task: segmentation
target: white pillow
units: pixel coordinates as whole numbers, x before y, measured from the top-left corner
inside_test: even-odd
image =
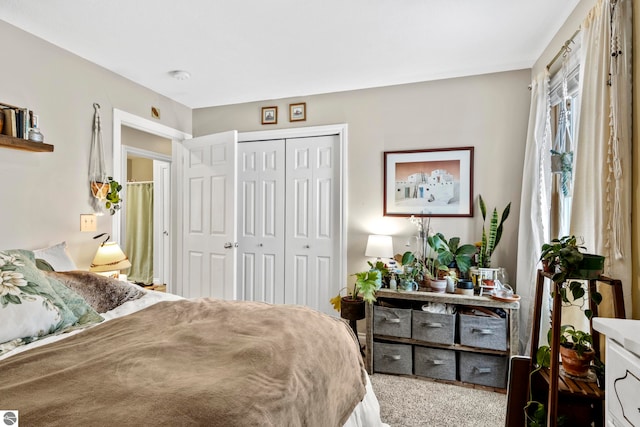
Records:
[[[65,241],[47,248],[39,249],[33,251],[35,258],[42,259],[51,265],[55,271],[70,271],[77,270],[77,267],[67,250],[67,246]]]
[[[23,297],[20,304],[8,304],[0,310],[0,321],[3,325],[0,328],[0,344],[17,338],[44,336],[48,335],[54,331],[62,321],[62,317],[59,310],[45,298],[39,295],[31,295]]]

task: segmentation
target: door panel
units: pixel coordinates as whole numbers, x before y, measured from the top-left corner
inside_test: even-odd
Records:
[[[238,273],[238,285],[240,298],[273,303],[284,303],[284,289],[280,285],[284,277],[284,239],[285,219],[283,202],[285,195],[285,153],[283,139],[272,141],[257,141],[238,144],[238,180],[241,193],[239,199],[240,225],[238,235],[239,252]]]
[[[340,172],[337,166],[340,158],[338,137],[334,135],[316,137],[287,139],[287,187],[293,189],[293,197],[288,197],[286,203],[286,216],[294,221],[294,225],[287,235],[285,264],[292,263],[294,268],[287,267],[285,273],[288,298],[286,302],[296,304],[304,304],[327,313],[334,313],[329,301],[335,292],[335,284],[342,283],[338,266],[340,253]]]
[[[237,133],[234,131],[211,135],[185,141],[184,146],[186,152],[183,157],[184,166],[182,187],[185,199],[183,203],[183,252],[182,295],[186,297],[211,297],[229,299],[236,299],[235,284],[236,200],[235,196],[236,170],[236,151]]]

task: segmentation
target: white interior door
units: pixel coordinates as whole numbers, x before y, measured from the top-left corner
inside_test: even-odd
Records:
[[[285,303],[306,305],[327,313],[334,313],[329,300],[335,293],[335,284],[342,282],[339,269],[341,221],[340,192],[340,153],[338,135],[287,139],[286,159],[287,163],[286,185],[287,189],[286,206],[287,229],[285,245]]]
[[[236,254],[236,165],[237,131],[222,132],[185,141],[182,159],[182,208],[182,262],[180,267],[182,272],[182,295],[186,297],[211,297],[229,299],[235,299]]]
[[[284,289],[282,285],[284,277],[285,214],[284,210],[285,188],[285,140],[272,140],[240,143],[238,147],[238,187],[239,191],[238,206],[239,217],[238,226],[238,277],[239,299],[261,301],[272,303],[284,303]]]
[[[154,202],[154,252],[153,261],[154,283],[159,283],[168,284],[171,276],[171,254],[170,250],[171,204],[170,190],[171,180],[171,163],[165,161],[153,160]]]

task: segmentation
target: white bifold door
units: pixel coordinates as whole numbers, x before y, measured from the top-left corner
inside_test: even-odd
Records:
[[[341,155],[340,136],[334,135],[254,141],[237,143],[237,135],[234,131],[185,141],[182,165],[183,186],[181,286],[183,296],[190,297],[208,296],[229,299],[242,299],[268,302],[305,305],[324,312],[336,314],[328,301],[342,286],[341,250],[343,242],[342,235]]]
[[[340,147],[338,135],[323,136],[262,141],[243,142],[238,145],[238,282],[238,295],[240,299],[304,305],[329,313],[333,312],[329,300],[341,282],[339,269],[341,221]]]

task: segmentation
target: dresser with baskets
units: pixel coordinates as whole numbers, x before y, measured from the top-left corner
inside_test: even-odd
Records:
[[[472,384],[505,390],[509,356],[518,354],[518,315],[519,303],[515,301],[502,301],[486,296],[472,296],[426,292],[408,292],[383,289],[376,292],[377,303],[367,305],[365,363],[369,373],[383,373],[416,376],[451,382]],[[449,312],[435,312],[425,311],[421,308],[428,303],[440,303],[449,305]],[[474,314],[494,314],[493,309],[498,309],[505,317],[494,317]]]

